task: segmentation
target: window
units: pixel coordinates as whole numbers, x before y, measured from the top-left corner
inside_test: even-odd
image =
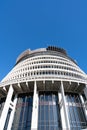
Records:
[[[30,96],[26,94],[24,95],[19,95],[16,107],[16,111],[14,117],[12,128],[11,130],[30,130],[31,128],[31,120],[32,110],[33,96]]]
[[[67,93],[66,95],[66,99],[68,104],[67,107],[68,113],[70,124],[71,130],[78,130],[85,129],[87,125],[87,123],[83,108],[80,98],[78,94],[73,94]]]
[[[38,115],[39,113],[38,118],[38,130],[61,130],[61,122],[59,108],[58,102],[58,98],[57,94],[43,93],[44,94],[40,94],[39,97],[39,109],[38,113],[39,111]]]
[[[4,128],[4,130],[7,130],[8,125],[10,117],[11,111],[13,111],[9,108],[6,120]]]

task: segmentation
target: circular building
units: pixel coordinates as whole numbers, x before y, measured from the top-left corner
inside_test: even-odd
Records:
[[[74,60],[68,56],[67,52],[64,49],[52,46],[48,46],[47,48],[42,48],[35,50],[27,50],[20,54],[16,61],[16,63],[13,68],[0,83],[0,125],[0,130],[80,130],[87,129],[87,75],[82,71]]]

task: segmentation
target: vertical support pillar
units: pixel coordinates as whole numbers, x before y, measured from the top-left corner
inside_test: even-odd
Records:
[[[7,130],[11,130],[13,120],[15,111],[15,109],[17,101],[17,96],[16,94],[13,102],[13,107],[10,117]]]
[[[68,115],[66,105],[66,103],[64,91],[63,82],[61,80],[61,92],[62,106],[63,106],[61,110],[62,120],[62,126],[64,130],[70,130],[70,127]],[[64,121],[65,121],[65,122],[64,123]],[[65,127],[65,128],[64,129],[64,127]]]
[[[80,95],[81,103],[82,101],[84,112],[87,120],[87,112],[84,100],[82,96],[83,95]]]
[[[3,130],[4,128],[5,123],[7,116],[9,108],[9,107],[13,93],[13,89],[12,85],[10,85],[9,89],[5,103],[1,116],[0,121],[1,126],[0,124],[0,130]]]
[[[61,93],[58,93],[59,102],[60,108],[60,112],[61,118],[62,130],[64,129],[65,127],[66,128],[66,121],[64,111],[63,104],[62,97]],[[65,129],[65,130],[66,130],[66,129]]]
[[[38,130],[38,98],[37,87],[36,80],[34,83],[34,91],[33,100],[33,104],[32,117],[31,126],[31,130]]]

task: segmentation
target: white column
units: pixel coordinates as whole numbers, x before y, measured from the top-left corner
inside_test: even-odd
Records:
[[[13,120],[15,111],[17,100],[17,95],[16,95],[13,102],[12,101],[13,105],[13,109],[12,109],[9,121],[7,130],[11,130]]]
[[[65,130],[70,130],[70,127],[68,115],[66,106],[66,102],[64,93],[63,82],[61,80],[61,96],[58,97],[61,98],[61,106],[60,104],[61,108],[61,112],[62,124],[62,129]]]
[[[31,130],[38,130],[38,98],[37,87],[36,80],[34,83],[34,92],[33,99],[33,103],[32,116],[31,126]]]
[[[13,93],[13,88],[11,84],[9,88],[9,89],[6,100],[4,106],[1,116],[0,121],[0,130],[3,130],[4,128],[5,123],[7,116],[10,104]]]
[[[81,103],[82,101],[84,112],[87,120],[87,112],[84,100],[82,96],[83,95],[80,95]]]
[[[62,97],[61,93],[58,93],[59,102],[60,108],[61,121],[62,125],[62,129],[63,130],[65,127],[66,128],[66,122],[64,110],[63,105]],[[66,130],[66,129],[65,129],[65,130]]]

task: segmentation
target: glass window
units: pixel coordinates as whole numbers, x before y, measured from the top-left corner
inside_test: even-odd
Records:
[[[31,128],[31,122],[32,108],[33,98],[32,94],[31,96],[26,94],[24,95],[19,95],[16,107],[16,109],[13,122],[12,127],[12,129],[10,130],[30,130]]]
[[[38,118],[38,130],[61,130],[61,125],[60,121],[61,123],[59,108],[58,102],[58,98],[57,94],[47,93],[42,93],[44,94],[39,94],[39,111],[38,115],[39,113]]]
[[[7,116],[5,123],[4,130],[7,130],[8,125],[11,112],[11,108],[10,110],[9,108]]]
[[[67,93],[66,96],[66,100],[68,104],[67,105],[68,114],[71,128],[73,130],[78,130],[85,129],[87,127],[87,123],[86,118],[84,112],[83,106],[81,102],[80,98],[78,94],[73,94]]]

